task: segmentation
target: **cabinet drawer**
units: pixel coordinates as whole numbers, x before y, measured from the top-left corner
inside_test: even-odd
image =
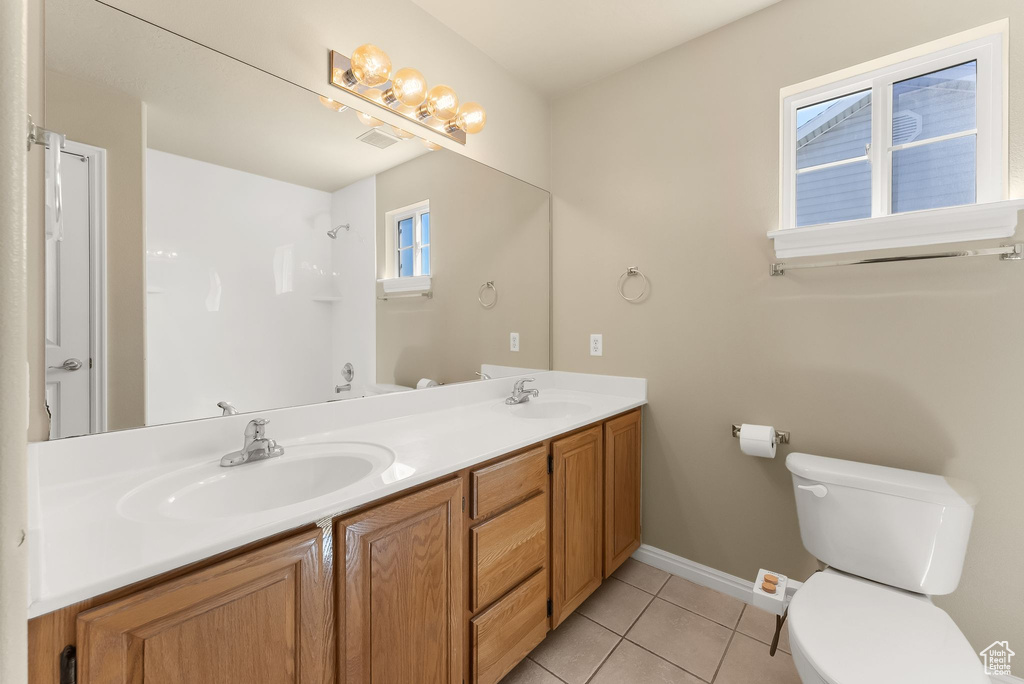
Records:
[[[471,610],[476,611],[488,605],[539,569],[545,567],[548,549],[547,520],[547,497],[541,493],[528,500],[470,530],[471,554]]]
[[[542,446],[501,462],[472,472],[472,507],[471,514],[473,519],[483,518],[541,491],[546,485],[548,476],[547,465],[547,449]]]
[[[547,572],[539,570],[512,592],[486,611],[472,620],[473,680],[476,684],[490,684],[498,682],[544,639],[547,631]]]

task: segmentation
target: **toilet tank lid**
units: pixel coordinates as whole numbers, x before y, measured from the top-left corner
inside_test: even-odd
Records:
[[[803,453],[790,453],[786,460],[787,467],[793,474],[812,481],[850,487],[944,505],[973,507],[977,504],[978,498],[975,488],[970,484],[957,479],[913,471],[825,457]]]

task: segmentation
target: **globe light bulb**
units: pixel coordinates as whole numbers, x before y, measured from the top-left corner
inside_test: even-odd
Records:
[[[451,119],[456,116],[459,110],[459,103],[458,96],[452,88],[446,85],[438,85],[429,89],[426,95],[426,101],[420,108],[418,113],[421,119],[431,117],[444,121]]]
[[[397,101],[402,104],[413,107],[420,105],[426,97],[427,84],[425,78],[418,70],[409,67],[397,70],[392,77],[392,87],[384,95],[384,101],[390,105]]]
[[[347,106],[324,96],[319,96],[319,100],[324,106],[337,112],[341,112],[347,109]]]
[[[382,121],[365,113],[357,111],[356,114],[360,122],[367,126],[375,128],[382,125]],[[383,93],[378,89],[369,89],[360,94],[368,99],[383,105]]]
[[[442,149],[442,146],[426,139],[422,139],[422,142],[427,149],[431,151],[436,151]]]
[[[486,123],[486,113],[483,107],[477,103],[473,102],[469,102],[461,106],[458,114],[454,120],[455,127],[464,131],[469,134],[474,134],[482,131]]]
[[[365,44],[358,47],[352,54],[350,61],[351,65],[349,71],[351,75],[358,83],[371,87],[381,85],[388,81],[391,75],[391,60],[383,50],[373,44]]]
[[[391,129],[395,136],[401,139],[409,139],[415,137],[414,134],[408,132],[396,126],[391,125]]]

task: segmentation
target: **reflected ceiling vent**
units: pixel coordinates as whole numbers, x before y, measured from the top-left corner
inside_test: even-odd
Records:
[[[382,131],[377,128],[372,128],[356,138],[356,139],[380,149],[384,149],[396,143],[400,142],[399,138]]]

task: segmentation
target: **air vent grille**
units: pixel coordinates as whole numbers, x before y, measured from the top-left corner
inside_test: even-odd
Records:
[[[357,139],[365,143],[380,149],[384,149],[396,143],[400,142],[400,139],[396,137],[374,128],[358,136]]]
[[[908,143],[914,141],[920,134],[922,130],[922,117],[915,112],[908,110],[902,110],[894,113],[892,125],[892,141],[893,145],[899,145]]]

